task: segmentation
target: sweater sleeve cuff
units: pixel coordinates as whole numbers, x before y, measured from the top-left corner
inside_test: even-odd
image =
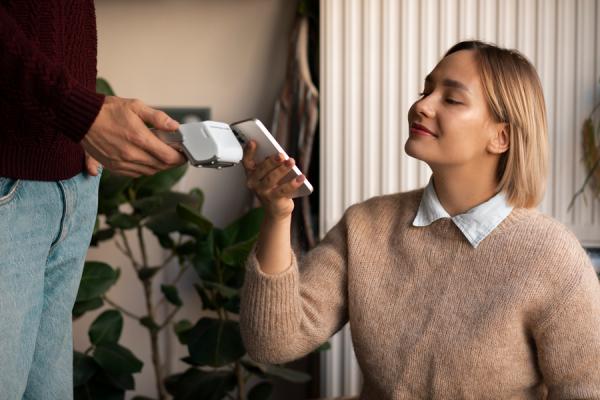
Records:
[[[105,96],[86,89],[81,84],[75,84],[71,89],[61,104],[57,117],[57,126],[63,134],[78,144],[88,131],[95,120],[103,104]]]
[[[290,266],[283,272],[276,274],[267,274],[261,270],[256,254],[256,249],[253,249],[247,261],[244,285],[243,303],[244,313],[243,318],[252,332],[260,332],[267,335],[276,332],[280,335],[290,334],[294,331],[300,317],[299,308],[299,274],[297,261],[293,252]]]

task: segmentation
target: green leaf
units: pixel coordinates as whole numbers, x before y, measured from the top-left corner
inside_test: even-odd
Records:
[[[219,305],[214,302],[209,296],[206,289],[204,287],[197,283],[195,283],[194,286],[201,299],[203,309],[215,310],[219,309]]]
[[[189,368],[185,373],[169,376],[165,382],[165,386],[168,392],[174,396],[174,400],[221,400],[231,391],[236,387],[236,378],[232,371],[220,371],[207,373],[194,368]]]
[[[193,259],[193,266],[197,274],[202,280],[215,278],[213,266],[214,262],[214,234],[215,230],[211,230],[204,240],[197,240],[197,246],[196,253]]]
[[[243,242],[240,242],[224,249],[221,254],[221,261],[227,265],[236,267],[243,266],[248,257],[253,246],[256,241],[256,237],[251,239]]]
[[[91,244],[93,246],[97,246],[100,242],[108,240],[114,237],[115,231],[112,227],[111,228],[101,229],[95,232],[93,236],[92,235]]]
[[[115,94],[111,86],[104,78],[98,77],[96,80],[96,92],[102,94],[108,95],[110,96],[114,96]]]
[[[163,285],[165,284],[161,285],[161,290],[168,302],[180,308],[183,304],[176,287],[171,285]]]
[[[135,216],[121,213],[116,213],[108,217],[106,221],[108,225],[114,228],[118,228],[124,230],[136,228],[140,222],[139,218]]]
[[[153,277],[161,268],[159,267],[143,267],[138,270],[137,274],[139,279],[143,281],[147,280]]]
[[[302,372],[279,366],[271,365],[265,365],[265,374],[268,376],[281,378],[287,381],[298,383],[305,383],[311,380],[311,376],[308,374]]]
[[[76,351],[74,351],[73,356],[73,383],[74,387],[82,385],[88,382],[93,375],[98,371],[98,366],[92,357]]]
[[[317,348],[314,352],[320,352],[327,351],[331,349],[331,345],[330,342],[325,342]]]
[[[114,270],[106,263],[94,261],[85,262],[85,263],[83,272],[76,300],[77,302],[89,300],[100,297],[115,283],[119,276],[118,270]]]
[[[160,330],[160,326],[149,316],[145,316],[139,319],[140,324],[146,327],[151,330],[156,331]]]
[[[115,343],[101,343],[95,347],[93,358],[101,367],[115,374],[130,374],[140,372],[143,366],[142,361],[135,357],[131,351]]]
[[[186,345],[187,343],[187,335],[191,330],[193,327],[192,323],[188,320],[184,319],[179,321],[173,325],[173,329],[179,340],[179,341],[182,345]]]
[[[215,282],[205,281],[201,283],[201,285],[208,289],[212,289],[215,290],[224,297],[227,298],[231,298],[239,295],[239,290],[234,289],[221,284]]]
[[[123,324],[123,318],[120,312],[116,310],[107,310],[100,314],[94,321],[90,327],[88,333],[91,343],[97,345],[103,343],[117,343],[122,332]]]
[[[201,365],[207,365],[215,367],[226,365],[242,357],[245,353],[245,349],[240,334],[238,321],[225,321],[209,318],[202,318],[197,323],[189,334],[188,347],[189,353],[193,360]]]
[[[168,191],[183,177],[187,169],[187,164],[182,165],[168,170],[162,171],[150,176],[145,176],[135,179],[134,185],[133,185],[139,197],[146,197],[158,193]]]
[[[116,374],[109,372],[111,371],[104,370],[97,376],[97,380],[103,383],[107,386],[125,390],[131,390],[135,389],[135,381],[132,374]]]
[[[175,245],[175,244],[171,237],[167,234],[157,234],[153,232],[157,238],[161,247],[162,247],[166,249],[173,249]]]
[[[177,213],[182,219],[191,223],[198,227],[200,231],[204,234],[208,234],[213,227],[212,223],[203,217],[200,212],[193,208],[185,204],[178,204],[176,209]]]
[[[236,242],[244,242],[256,237],[259,233],[260,227],[264,218],[264,208],[253,208],[244,215],[235,221],[226,228],[225,231],[231,231],[235,230],[236,234],[232,241]]]
[[[89,300],[79,301],[75,302],[72,312],[73,317],[76,319],[83,315],[85,312],[97,309],[102,307],[104,303],[101,297],[97,297],[99,298],[94,298]]]
[[[87,384],[74,388],[74,400],[125,400],[125,390],[108,385],[106,381],[99,379],[100,374],[96,374]]]
[[[156,195],[157,196],[151,196],[139,199],[131,202],[131,204],[137,214],[144,216],[154,215],[162,210],[163,201],[160,196]]]
[[[261,382],[252,387],[247,396],[247,400],[266,400],[270,399],[273,391],[273,384],[269,382]]]
[[[173,232],[185,231],[187,227],[191,225],[179,217],[175,211],[168,211],[163,213],[153,216],[147,219],[144,225],[149,229],[156,235],[167,235]]]

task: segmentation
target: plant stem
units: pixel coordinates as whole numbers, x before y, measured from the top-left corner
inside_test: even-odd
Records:
[[[235,372],[237,380],[238,388],[238,400],[245,400],[245,394],[243,370],[242,371],[241,365],[239,361],[236,361],[235,366]]]
[[[158,342],[159,329],[148,329],[150,337],[151,347],[151,356],[155,375],[157,392],[159,400],[166,400],[166,395],[163,384],[162,367]],[[142,281],[145,296],[145,300],[148,317],[153,321],[155,321],[155,310],[152,301],[152,279]],[[138,226],[137,231],[137,235],[139,242],[142,261],[142,267],[148,268],[147,255],[145,244],[143,237],[142,227]]]
[[[125,309],[124,308],[113,301],[105,295],[104,294],[103,299],[105,301],[120,311],[124,314],[134,319],[139,320],[141,317]]]
[[[137,272],[139,269],[139,264],[134,257],[129,244],[128,240],[124,231],[120,229],[119,232],[124,244],[125,249],[125,253],[131,261],[134,268]]]
[[[168,325],[168,324],[173,318],[176,314],[181,308],[182,307],[176,307],[167,317],[163,323],[159,326],[159,330],[161,330]]]

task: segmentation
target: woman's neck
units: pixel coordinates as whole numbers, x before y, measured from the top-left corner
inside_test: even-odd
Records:
[[[495,174],[487,174],[483,171],[467,171],[459,169],[449,170],[445,167],[444,171],[436,171],[434,168],[433,177],[433,182],[437,196],[441,204],[448,213],[452,216],[464,213],[476,206],[492,198],[497,192],[497,183]]]

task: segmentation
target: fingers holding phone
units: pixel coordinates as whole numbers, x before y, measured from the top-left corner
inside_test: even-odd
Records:
[[[256,194],[264,208],[266,213],[272,218],[277,219],[283,219],[290,216],[294,207],[292,196],[305,180],[304,174],[290,180],[286,179],[289,175],[295,164],[294,159],[290,158],[286,160],[282,153],[267,157],[264,161],[257,163],[254,158],[258,146],[254,141],[250,141],[244,149],[243,165],[246,171],[248,188]]]

